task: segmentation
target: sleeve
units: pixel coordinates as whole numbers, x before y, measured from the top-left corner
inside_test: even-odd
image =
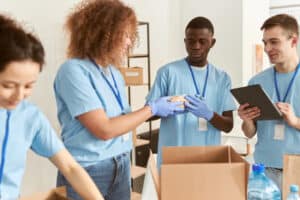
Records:
[[[254,78],[251,78],[248,82],[249,87],[251,85],[252,85],[256,84]]]
[[[62,142],[58,137],[55,131],[54,131],[46,117],[40,112],[39,112],[37,116],[36,131],[31,147],[32,150],[36,153],[44,157],[51,157],[61,150],[65,148]]]
[[[230,76],[226,73],[225,72],[224,83],[223,81],[224,97],[224,102],[223,111],[232,111],[237,109],[237,107],[233,97],[230,91],[231,89],[232,83],[231,85],[231,80]]]
[[[169,95],[168,94],[168,75],[166,70],[163,66],[157,73],[155,81],[149,93],[146,98],[146,102],[154,101],[155,100],[161,97]]]
[[[76,118],[75,117],[87,112],[104,107],[101,101],[96,92],[96,87],[94,83],[90,72],[83,66],[78,63],[74,62],[68,62],[63,65],[57,75],[55,80],[54,87],[55,93],[57,97],[61,99],[66,106],[70,113],[72,117]]]

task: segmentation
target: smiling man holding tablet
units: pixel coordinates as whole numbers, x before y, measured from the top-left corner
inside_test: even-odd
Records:
[[[269,96],[273,102],[276,102],[276,106],[282,114],[283,118],[280,120],[254,120],[262,114],[258,107],[253,107],[249,108],[249,104],[244,104],[239,107],[238,113],[243,122],[242,128],[245,135],[251,139],[257,132],[258,140],[255,149],[254,158],[256,163],[263,163],[266,167],[266,174],[275,181],[280,188],[282,188],[282,163],[284,154],[300,154],[300,108],[299,104],[300,100],[300,95],[296,93],[300,90],[299,58],[297,54],[297,45],[299,36],[297,20],[289,15],[281,14],[269,18],[264,23],[260,29],[264,31],[263,36],[264,49],[268,56],[273,66],[256,75],[249,81],[249,85],[259,84]]]

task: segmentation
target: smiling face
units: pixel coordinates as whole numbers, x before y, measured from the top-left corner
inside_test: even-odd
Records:
[[[290,34],[280,26],[275,26],[273,27],[265,30],[263,36],[264,50],[268,56],[271,63],[276,65],[277,64],[282,64],[289,60],[289,56],[292,55],[296,48],[298,39],[296,35]]]
[[[212,33],[209,29],[205,28],[200,28],[202,29],[196,28],[188,28],[186,31],[186,36],[184,40],[186,48],[186,50],[188,54],[188,59],[191,65],[198,66],[204,66],[207,62],[207,58],[210,48],[212,48],[215,43],[215,40]]]
[[[30,60],[24,60],[26,61],[11,62],[6,65],[4,71],[0,72],[0,108],[9,109],[15,109],[20,102],[24,99],[31,95],[33,86],[37,79],[40,71],[40,65],[37,63]]]

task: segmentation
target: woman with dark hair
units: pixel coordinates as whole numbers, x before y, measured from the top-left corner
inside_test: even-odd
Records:
[[[103,199],[97,188],[86,172],[82,168],[72,157],[59,139],[46,118],[38,109],[36,106],[24,100],[31,95],[32,89],[36,81],[44,63],[44,50],[40,41],[32,34],[27,32],[13,20],[0,14],[0,131],[1,158],[0,165],[0,199],[17,199],[20,194],[20,186],[25,167],[27,151],[30,147],[35,153],[48,158],[60,170],[83,199]]]
[[[82,2],[69,16],[66,23],[66,27],[70,34],[68,53],[69,59],[60,68],[56,77],[54,87],[58,110],[58,115],[62,128],[62,137],[64,144],[78,162],[86,169],[101,191],[106,200],[130,200],[130,152],[132,148],[131,131],[146,120],[154,115],[165,117],[183,109],[178,106],[180,102],[170,102],[168,97],[163,97],[152,102],[137,111],[131,112],[126,96],[124,80],[117,68],[121,66],[129,51],[135,42],[137,29],[137,19],[133,10],[118,0],[93,0]],[[68,196],[75,199],[80,199],[72,190],[63,176],[58,174],[58,185],[67,185]]]

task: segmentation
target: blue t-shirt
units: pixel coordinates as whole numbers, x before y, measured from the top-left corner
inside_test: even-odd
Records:
[[[158,165],[160,165],[161,159],[161,150],[162,146],[193,146],[216,145],[220,145],[220,131],[209,123],[207,125],[209,130],[205,131],[199,131],[198,126],[198,118],[191,113],[184,114],[180,114],[161,119],[159,134],[158,155]],[[168,64],[159,69],[155,82],[150,92],[147,97],[147,101],[152,101],[163,96],[190,95],[195,95],[196,91],[191,73],[188,65],[184,59],[182,59]],[[209,72],[205,96],[205,100],[209,108],[220,115],[225,111],[236,110],[236,105],[230,92],[231,86],[231,80],[227,73],[209,64]],[[203,69],[193,67],[193,71],[195,79],[201,94],[205,80],[207,67]]]
[[[17,107],[16,109],[10,111],[10,117],[8,121],[9,125],[8,130],[8,137],[5,158],[3,175],[0,187],[0,199],[17,199],[19,195],[20,186],[25,168],[27,152],[30,147],[35,153],[48,158],[53,156],[65,147],[55,133],[46,117],[39,111],[37,107],[26,101],[22,101]],[[0,142],[1,146],[0,151],[0,155],[2,155],[2,148],[6,130],[7,116],[8,110],[0,109]]]
[[[255,162],[259,163],[263,163],[266,167],[282,168],[283,158],[283,154],[300,154],[300,131],[290,126],[284,121],[282,120],[285,126],[284,140],[278,140],[274,139],[274,128],[278,120],[263,120],[261,121],[257,121],[257,141],[254,154]],[[265,90],[274,103],[278,102],[275,86],[274,79],[274,67],[270,67],[252,78],[249,82],[249,85],[258,84]],[[296,116],[300,117],[300,105],[299,107],[300,97],[299,93],[300,89],[300,73],[298,73],[290,90],[287,97],[286,102],[287,103],[291,104],[292,107]],[[277,73],[277,78],[278,82],[280,97],[282,98],[286,93],[289,83],[293,76],[293,72],[288,73]]]
[[[74,59],[69,59],[60,68],[55,79],[54,87],[58,112],[58,116],[62,129],[62,139],[66,147],[76,160],[84,167],[95,164],[102,160],[107,159],[120,154],[131,150],[132,146],[131,132],[128,140],[125,140],[123,136],[116,137],[105,141],[97,138],[84,127],[76,117],[85,113],[98,109],[103,109],[109,118],[119,116],[124,112],[126,113],[130,112],[130,108],[125,93],[125,84],[121,73],[115,68],[111,66],[108,68],[96,67],[90,60]],[[124,107],[124,111],[120,107],[111,89],[101,74],[102,72],[115,90],[116,89],[109,68],[110,68],[116,81],[117,86],[121,97],[122,103]]]

